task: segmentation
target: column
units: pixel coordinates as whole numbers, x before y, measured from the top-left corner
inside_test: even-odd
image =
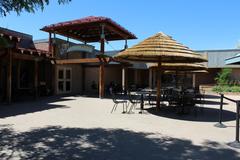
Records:
[[[99,98],[103,98],[104,96],[104,87],[105,89],[104,84],[104,62],[101,62],[99,69]],[[101,37],[100,44],[101,42],[100,47],[100,51],[102,55],[104,55],[105,49],[105,40],[104,29],[104,25],[101,26],[102,31],[101,35],[100,39]]]
[[[7,67],[7,83],[6,87],[8,88],[6,90],[7,94],[6,92],[7,98],[7,103],[8,103],[10,104],[12,100],[12,49],[7,49],[8,54],[7,59],[8,62]]]
[[[35,99],[39,98],[38,97],[38,91],[39,77],[39,65],[37,60],[35,60],[34,63],[34,85]]]
[[[192,78],[192,82],[193,88],[196,88],[196,75],[197,74],[193,73]]]
[[[122,88],[125,93],[126,90],[126,69],[124,66],[122,69]]]

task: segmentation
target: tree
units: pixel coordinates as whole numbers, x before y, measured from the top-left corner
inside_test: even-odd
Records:
[[[40,8],[42,11],[44,8],[44,6],[49,4],[49,0],[0,0],[0,14],[1,16],[5,16],[11,12],[11,11],[15,12],[19,15],[24,10],[28,12],[33,13]],[[61,4],[70,2],[72,0],[58,0],[58,3]]]

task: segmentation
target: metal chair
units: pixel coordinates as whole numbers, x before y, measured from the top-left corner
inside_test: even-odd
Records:
[[[121,104],[122,104],[123,108],[123,109],[122,113],[126,113],[127,111],[127,105],[128,107],[127,103],[128,101],[127,100],[118,98],[116,94],[112,92],[110,92],[112,99],[114,103],[114,105],[111,111],[112,114],[114,110],[115,112],[116,110],[118,105]],[[126,112],[124,108],[124,107],[126,106]]]
[[[136,108],[137,104],[140,104],[141,102],[140,96],[138,95],[132,95],[130,91],[128,91],[128,99],[131,105],[129,110],[128,113],[132,113],[133,108]]]

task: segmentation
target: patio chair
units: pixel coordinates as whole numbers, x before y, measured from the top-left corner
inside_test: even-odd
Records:
[[[193,92],[189,92],[187,91],[183,93],[182,102],[182,111],[180,112],[185,113],[189,113],[193,107],[194,111],[196,108],[196,94]],[[188,109],[188,112],[186,112],[186,109]]]
[[[150,107],[156,106],[156,96],[155,96],[151,93],[150,93],[147,98],[148,100],[148,105],[152,106]]]
[[[136,108],[137,104],[140,104],[141,103],[141,99],[139,95],[132,95],[130,91],[128,91],[128,99],[131,105],[129,110],[128,113],[133,113],[132,110]]]
[[[116,110],[118,105],[121,104],[122,104],[123,109],[122,113],[126,113],[127,111],[127,105],[128,107],[127,103],[128,101],[127,100],[118,98],[118,97],[115,93],[111,92],[110,92],[112,99],[114,103],[113,107],[111,111],[112,114],[114,110],[115,112]],[[126,112],[125,110],[124,106],[125,108],[126,106]]]

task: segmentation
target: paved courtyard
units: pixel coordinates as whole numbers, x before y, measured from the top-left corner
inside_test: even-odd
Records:
[[[182,160],[191,159],[207,160],[222,159],[240,159],[240,150],[229,147],[228,143],[234,141],[235,135],[235,114],[236,106],[231,102],[225,101],[223,118],[224,124],[228,127],[222,129],[214,127],[218,119],[219,97],[215,95],[209,95],[204,106],[203,112],[198,112],[196,117],[192,112],[188,115],[179,115],[173,110],[164,109],[159,113],[154,112],[150,109],[139,115],[136,109],[134,114],[121,114],[122,110],[120,105],[114,113],[110,114],[113,104],[112,99],[104,99],[90,98],[78,96],[56,97],[52,97],[45,99],[41,99],[35,102],[18,103],[10,105],[1,105],[0,120],[0,160],[23,159],[29,159],[33,160],[46,159],[52,160],[59,159],[67,159],[71,160],[75,159],[100,160],[128,160],[133,159],[152,160],[178,159]],[[229,96],[237,100],[238,96]]]

